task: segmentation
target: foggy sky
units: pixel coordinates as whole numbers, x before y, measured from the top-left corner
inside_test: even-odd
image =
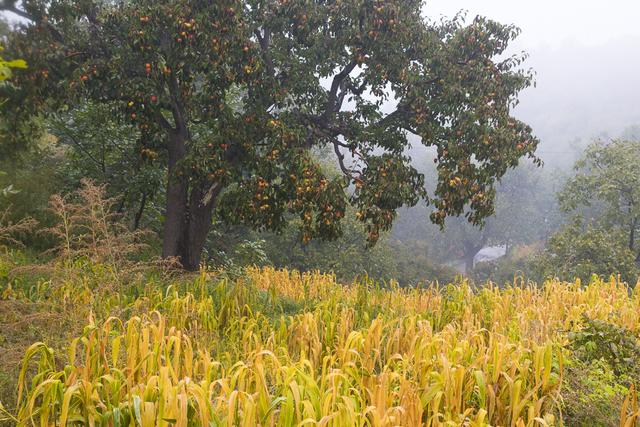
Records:
[[[423,13],[433,20],[442,16],[451,17],[461,10],[467,10],[467,19],[482,15],[506,24],[516,24],[523,32],[509,51],[516,53],[524,50],[530,55],[524,66],[536,72],[536,87],[527,89],[520,97],[521,101],[514,114],[532,126],[535,133],[542,141],[538,152],[547,163],[566,167],[570,165],[586,143],[598,136],[617,137],[628,127],[640,124],[640,2],[628,0],[590,1],[568,0],[539,0],[533,1],[509,0],[427,0]]]
[[[630,36],[640,37],[640,3],[636,0],[609,0],[605,1],[583,0],[461,0],[427,0],[424,11],[429,17],[452,16],[461,9],[468,11],[468,16],[483,15],[504,23],[514,24],[524,30],[519,43],[528,48],[548,45],[558,45],[566,42],[575,41],[585,45],[600,45],[608,41]]]

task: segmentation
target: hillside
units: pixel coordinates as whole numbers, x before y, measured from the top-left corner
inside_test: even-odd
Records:
[[[213,425],[217,426],[386,425],[618,425],[633,426],[640,415],[631,381],[638,378],[637,338],[640,331],[640,294],[615,281],[594,280],[589,285],[551,281],[539,286],[517,282],[503,290],[490,285],[475,290],[468,282],[412,288],[378,285],[365,278],[351,285],[341,285],[329,274],[250,268],[234,277],[218,272],[172,277],[156,271],[132,274],[126,287],[120,286],[106,266],[79,263],[54,267],[55,272],[29,269],[8,275],[15,255],[3,259],[2,312],[14,314],[1,320],[0,350],[5,360],[0,371],[6,425],[57,425],[162,426]]]

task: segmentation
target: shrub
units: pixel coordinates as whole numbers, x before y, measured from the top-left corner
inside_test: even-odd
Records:
[[[620,420],[620,413],[623,402],[629,390],[619,379],[603,359],[587,363],[577,360],[567,362],[565,381],[562,388],[564,421],[567,426],[578,427],[618,427]]]
[[[584,321],[584,329],[569,333],[570,347],[574,353],[575,357],[584,362],[592,362],[598,360],[603,360],[611,367],[616,375],[630,375],[640,379],[640,348],[637,337],[630,331],[624,327],[598,319],[590,319],[585,316]]]
[[[545,250],[533,260],[532,268],[540,277],[557,277],[562,280],[571,281],[578,277],[584,282],[588,281],[594,274],[599,276],[620,275],[622,279],[632,286],[636,284],[639,272],[635,262],[635,254],[627,247],[625,238],[618,231],[605,229],[595,224],[585,224],[577,217],[573,222],[566,225],[557,233],[551,237]]]

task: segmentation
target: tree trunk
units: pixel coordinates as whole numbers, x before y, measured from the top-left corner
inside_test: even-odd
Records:
[[[133,228],[134,230],[138,230],[139,228],[143,213],[146,205],[147,193],[146,191],[143,191],[139,209],[138,210],[135,215],[134,219]]]
[[[190,189],[187,180],[177,175],[176,166],[186,155],[186,132],[173,132],[170,138],[169,145],[168,177],[162,253],[163,258],[176,257],[185,270],[196,271],[200,266],[202,252],[212,223],[212,218],[217,199],[222,187],[219,183],[203,183],[193,184]]]
[[[630,229],[629,240],[629,249],[633,251],[634,251],[635,247],[635,234],[639,219],[640,218],[636,217],[632,221]]]
[[[166,199],[165,221],[163,227],[163,240],[162,257],[165,258],[180,256],[181,241],[184,234],[184,228],[186,224],[187,216],[188,184],[185,179],[177,175],[176,167],[178,162],[183,159],[186,153],[186,148],[185,143],[187,139],[186,133],[177,131],[170,134],[168,144],[168,173]]]
[[[465,275],[469,276],[472,272],[474,267],[474,260],[479,251],[483,249],[488,239],[484,234],[479,242],[475,242],[465,239],[463,243],[463,259],[465,263]]]
[[[197,186],[191,190],[189,201],[189,207],[187,215],[187,222],[184,227],[182,239],[178,256],[184,268],[190,271],[196,271],[200,266],[201,258],[206,239],[211,228],[213,212],[216,204],[217,199],[222,187],[217,182],[208,187],[203,184]]]
[[[469,254],[467,254],[464,259],[465,265],[465,275],[468,276],[472,273],[474,266],[474,259],[477,252]]]

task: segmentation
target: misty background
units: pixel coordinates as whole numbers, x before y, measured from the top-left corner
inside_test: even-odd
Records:
[[[401,211],[392,231],[392,243],[396,248],[409,246],[411,254],[423,248],[426,259],[468,274],[479,262],[497,260],[508,252],[511,244],[527,247],[524,257],[544,247],[548,239],[564,224],[571,220],[571,214],[561,212],[556,195],[573,172],[574,164],[592,141],[640,137],[640,27],[638,23],[640,5],[630,1],[597,2],[593,1],[549,1],[525,2],[501,0],[464,0],[458,1],[435,0],[427,2],[423,12],[426,17],[434,21],[463,14],[468,22],[478,15],[519,27],[523,33],[508,47],[507,55],[528,54],[522,67],[534,69],[535,85],[521,92],[514,116],[530,125],[540,141],[537,152],[545,166],[537,170],[528,160],[522,160],[518,169],[507,174],[498,186],[498,200],[496,213],[482,230],[468,226],[463,218],[448,219],[444,231],[428,222],[429,207],[422,205]],[[434,153],[415,144],[411,153],[416,167],[426,174],[427,186],[435,180]],[[518,269],[518,255],[508,266]]]
[[[461,271],[481,281],[487,279],[504,280],[515,271],[528,271],[526,259],[544,250],[550,238],[572,219],[573,213],[561,212],[557,195],[574,172],[574,162],[583,155],[586,147],[596,139],[610,140],[621,137],[640,139],[640,24],[640,4],[630,1],[559,1],[541,0],[534,2],[499,0],[427,0],[422,14],[430,20],[450,19],[461,12],[469,23],[478,15],[519,27],[522,34],[508,46],[507,55],[518,55],[525,51],[528,57],[521,67],[535,71],[535,85],[521,92],[513,115],[532,127],[540,142],[537,153],[544,163],[544,168],[535,168],[529,160],[521,160],[519,167],[509,172],[497,186],[496,211],[483,228],[472,227],[463,217],[447,219],[445,229],[441,230],[429,221],[430,207],[422,203],[410,209],[401,209],[392,229],[374,250],[366,250],[361,224],[346,221],[344,237],[336,242],[313,242],[306,246],[299,245],[297,233],[291,228],[282,235],[256,234],[244,229],[216,229],[208,249],[208,258],[225,260],[233,255],[250,265],[263,256],[278,266],[289,266],[304,270],[314,269],[333,270],[343,279],[364,271],[380,278],[394,278],[404,283],[438,279],[445,282]],[[427,190],[432,191],[436,180],[433,149],[425,149],[416,137],[409,152],[415,165],[426,177]],[[506,276],[494,275],[496,266],[475,268],[479,262],[499,260]],[[21,19],[7,13],[4,18],[15,24]]]
[[[630,127],[640,124],[640,84],[638,80],[640,73],[640,3],[632,1],[558,1],[544,0],[533,2],[498,0],[462,0],[458,1],[434,0],[428,2],[424,11],[432,20],[442,16],[453,16],[461,10],[466,11],[468,20],[479,14],[503,23],[514,24],[522,30],[522,34],[510,47],[511,54],[525,50],[530,56],[523,66],[532,68],[536,74],[536,86],[523,91],[514,115],[531,125],[541,141],[538,152],[548,166],[566,166],[567,162],[572,163],[579,148],[596,136],[617,137]]]

